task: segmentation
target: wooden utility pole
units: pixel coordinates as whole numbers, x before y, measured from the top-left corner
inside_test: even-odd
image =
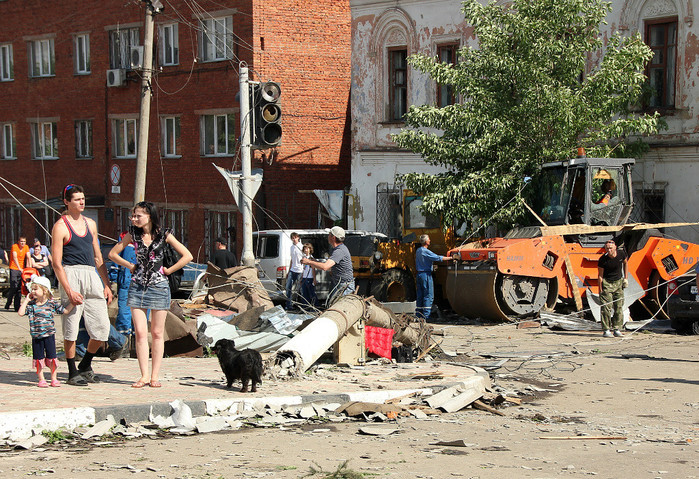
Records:
[[[141,87],[141,101],[137,145],[136,175],[134,189],[134,204],[145,200],[146,173],[147,169],[147,158],[149,134],[150,108],[152,91],[151,84],[153,57],[154,16],[162,10],[162,3],[158,0],[144,0],[146,7],[145,25],[143,51],[144,51]]]

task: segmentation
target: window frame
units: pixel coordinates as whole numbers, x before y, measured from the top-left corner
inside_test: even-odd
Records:
[[[160,64],[163,66],[174,66],[179,65],[179,52],[178,29],[178,23],[174,22],[172,23],[163,24],[159,26],[160,42]],[[173,60],[167,62],[168,50]],[[170,33],[167,32],[169,28]]]
[[[162,157],[167,158],[179,158],[182,156],[181,151],[182,146],[180,141],[181,133],[181,121],[179,116],[173,115],[169,115],[161,117],[162,145]],[[172,149],[170,144],[172,139]]]
[[[201,62],[207,62],[226,61],[233,58],[233,19],[232,15],[224,15],[226,16],[200,18],[200,33],[199,38],[200,42],[199,55]],[[223,21],[223,31],[217,31]],[[210,29],[213,29],[213,36],[208,33]],[[219,37],[223,34],[223,42]],[[219,55],[221,48],[223,48],[223,52]],[[208,54],[213,52],[213,55]]]
[[[407,46],[400,46],[387,48],[388,66],[388,80],[387,84],[388,88],[388,123],[404,123],[404,117],[408,109],[408,100],[407,96],[408,84],[408,63],[407,65],[408,50]],[[404,52],[405,57],[403,61],[406,67],[397,69],[394,60],[394,53]],[[397,100],[398,95],[403,96],[402,100],[404,104],[403,111],[399,119],[396,114]],[[395,80],[398,71],[404,71],[404,80],[403,84],[399,86]]]
[[[15,124],[11,122],[0,123],[1,134],[0,135],[0,160],[17,160],[16,151],[16,145]],[[7,130],[10,133],[9,154],[8,153]]]
[[[135,118],[112,118],[113,132],[113,149],[112,153],[114,158],[127,159],[137,157],[138,145],[138,120]],[[129,124],[133,124],[133,136],[134,140],[133,153],[129,155],[128,151],[129,129]]]
[[[655,54],[646,66],[645,72],[647,79],[647,84],[652,91],[655,91],[651,85],[652,77],[651,71],[655,69],[662,69],[662,73],[663,87],[662,91],[663,99],[659,105],[652,105],[653,93],[646,101],[645,109],[652,111],[668,111],[676,109],[677,93],[677,69],[678,47],[677,39],[679,34],[678,30],[679,24],[677,16],[659,18],[644,20],[644,43],[652,50],[661,50],[664,61],[659,64],[654,64],[653,61]],[[664,37],[664,43],[660,46],[651,46],[651,29],[661,25],[665,26]],[[674,43],[669,43],[668,38],[668,27],[674,25],[675,36]],[[669,60],[668,49],[672,49],[672,66],[667,65]],[[673,69],[672,73],[671,86],[668,77],[669,68]],[[667,97],[671,94],[671,105]]]
[[[90,53],[90,37],[89,33],[83,33],[74,35],[74,73],[77,75],[86,75],[91,74]],[[84,65],[80,66],[82,62]],[[82,49],[81,46],[81,40],[82,42]]]
[[[188,210],[184,209],[168,208],[161,210],[160,218],[162,227],[171,229],[176,232],[176,235],[181,243],[186,246],[188,245]]]
[[[131,70],[130,63],[131,54],[130,50],[132,46],[140,46],[140,27],[130,27],[128,28],[118,28],[109,30],[109,61],[110,69],[118,69]],[[125,45],[121,44],[126,40]],[[119,61],[117,61],[117,51]]]
[[[27,42],[28,54],[28,66],[30,78],[43,78],[55,76],[55,57],[54,40],[52,37],[33,40]],[[37,46],[39,51],[40,60],[37,64]],[[44,58],[46,53],[49,58]]]
[[[436,82],[436,104],[438,108],[442,108],[446,106],[452,105],[458,102],[457,94],[455,93],[452,85],[443,85]],[[451,51],[452,57],[450,64],[455,65],[458,63],[458,51],[461,45],[457,42],[451,42],[447,43],[442,43],[437,45],[437,57],[439,62],[446,63],[442,58],[442,51]],[[444,104],[442,96],[446,93],[449,97]]]
[[[13,50],[12,43],[2,43],[0,46],[0,82],[14,81],[14,69]]]
[[[59,158],[58,151],[58,141],[57,122],[49,120],[47,121],[39,120],[30,122],[32,153],[32,159],[37,160],[56,160]],[[46,149],[46,128],[49,128],[51,135],[50,139],[51,151],[52,154],[47,154]]]
[[[93,146],[93,131],[92,120],[75,120],[75,151],[76,159],[94,159]],[[82,126],[86,126],[86,130],[87,138],[84,146],[83,143],[83,130]],[[83,151],[83,146],[87,147],[87,151]]]
[[[212,157],[231,156],[235,154],[236,141],[235,116],[235,112],[225,112],[227,113],[202,114],[200,120],[201,156],[206,157]],[[217,151],[220,144],[220,133],[218,130],[219,121],[216,120],[221,117],[226,117],[226,131],[224,136],[225,140],[225,152]],[[207,135],[207,118],[212,118],[212,125],[214,130],[211,135]],[[214,141],[210,146],[214,146],[214,151],[210,153],[207,150],[207,140],[209,137]],[[233,139],[232,144],[229,140],[231,139],[231,134]]]

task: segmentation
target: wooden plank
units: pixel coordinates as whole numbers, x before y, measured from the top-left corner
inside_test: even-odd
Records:
[[[575,275],[569,255],[566,253],[564,260],[566,269],[566,272],[570,282],[575,302],[576,308],[580,312],[583,308],[582,300],[579,289],[577,283],[577,279]]]
[[[661,228],[681,227],[688,226],[698,225],[699,223],[657,223],[653,224],[643,223],[629,223],[629,224],[618,226],[591,226],[582,224],[568,225],[539,227],[543,236],[556,235],[588,234],[609,233],[634,230],[641,230]]]
[[[486,404],[479,400],[477,400],[472,403],[473,407],[477,409],[483,410],[500,416],[504,416],[506,415],[502,412]]]

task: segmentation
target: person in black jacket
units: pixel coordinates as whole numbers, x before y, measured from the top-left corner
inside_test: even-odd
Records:
[[[215,242],[215,250],[213,256],[212,263],[218,267],[222,269],[226,269],[238,266],[238,263],[234,253],[227,249],[226,240],[222,237],[218,237]]]
[[[605,252],[598,261],[598,275],[600,288],[601,320],[604,337],[622,337],[620,330],[623,325],[624,295],[624,290],[628,285],[628,276],[627,257],[624,251],[617,249],[617,245],[612,239],[605,243]]]

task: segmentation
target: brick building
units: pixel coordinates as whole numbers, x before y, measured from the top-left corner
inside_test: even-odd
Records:
[[[214,237],[231,233],[239,223],[238,209],[226,183],[211,163],[230,170],[240,170],[239,145],[238,67],[241,61],[247,63],[252,81],[277,81],[282,87],[282,144],[274,150],[255,151],[252,166],[264,170],[263,184],[255,199],[256,228],[311,228],[323,223],[313,189],[343,190],[350,183],[349,110],[350,70],[350,1],[318,0],[312,6],[301,0],[274,2],[266,0],[166,0],[164,11],[156,17],[146,200],[156,202],[164,212],[166,225],[174,228],[200,262],[206,261]],[[143,52],[145,3],[110,0],[93,4],[79,1],[0,0],[0,202],[0,244],[8,248],[22,234],[49,242],[42,225],[49,230],[58,215],[38,200],[43,200],[58,209],[63,205],[58,198],[66,183],[84,185],[88,199],[87,214],[97,220],[100,232],[111,239],[126,227],[133,202],[140,100],[140,70],[131,67],[130,58]],[[119,178],[111,176],[118,168]]]

